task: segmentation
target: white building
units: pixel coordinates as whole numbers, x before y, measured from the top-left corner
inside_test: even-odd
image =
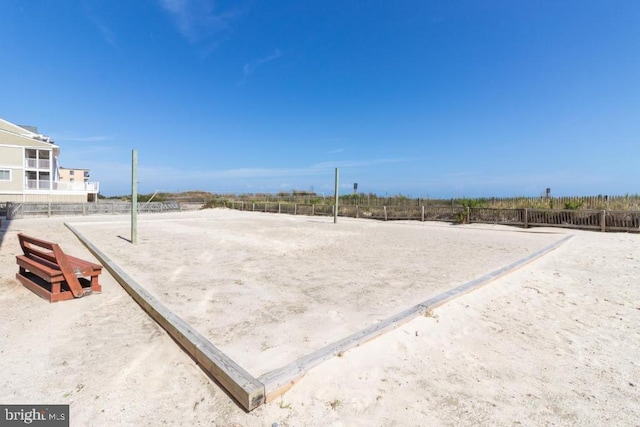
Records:
[[[84,179],[84,173],[89,171],[85,169],[75,169],[82,172],[82,178],[77,181],[60,180],[60,168],[58,164],[60,149],[49,137],[38,133],[36,128],[16,125],[0,118],[0,202],[77,202],[96,201],[99,190],[99,183],[92,183]]]

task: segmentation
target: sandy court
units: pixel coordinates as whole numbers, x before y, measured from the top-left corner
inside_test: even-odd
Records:
[[[218,210],[206,210],[185,215],[179,220],[174,218],[148,217],[139,223],[137,246],[122,238],[131,234],[128,221],[74,224],[75,228],[147,290],[253,375],[257,377],[447,290],[513,262],[561,238],[559,234],[533,232],[527,233],[509,229],[463,228],[442,227],[432,223],[408,222],[391,227],[384,223],[340,218],[336,225],[332,219]]]
[[[541,229],[525,230],[488,225],[456,226],[441,223],[379,222],[365,220],[320,218],[216,210],[139,216],[139,245],[127,243],[130,229],[126,216],[17,220],[3,225],[0,253],[0,360],[5,368],[0,373],[0,401],[7,403],[39,402],[71,403],[72,425],[119,423],[202,425],[365,425],[536,425],[551,423],[558,425],[637,425],[640,408],[638,355],[640,351],[640,235]],[[570,233],[575,237],[546,256],[493,283],[437,309],[434,317],[423,317],[311,370],[294,388],[277,401],[246,414],[139,308],[106,271],[102,276],[103,294],[49,305],[15,281],[18,230],[58,242],[66,252],[92,260],[91,255],[62,223],[70,223],[137,281],[254,375],[258,375],[458,284],[514,261]]]

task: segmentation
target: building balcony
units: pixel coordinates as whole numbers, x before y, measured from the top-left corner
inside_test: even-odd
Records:
[[[99,193],[99,183],[95,182],[65,182],[59,181],[53,183],[54,187],[53,188],[54,190],[65,191],[80,191],[92,193]]]
[[[30,190],[49,190],[50,188],[51,181],[49,180],[27,180],[26,184],[26,188]]]
[[[26,186],[28,190],[47,190],[72,192],[75,191],[80,192],[95,193],[99,193],[99,183],[95,182],[52,182],[48,180],[27,180]]]
[[[42,169],[49,170],[51,165],[51,161],[49,159],[45,159],[25,158],[26,168],[33,169]]]

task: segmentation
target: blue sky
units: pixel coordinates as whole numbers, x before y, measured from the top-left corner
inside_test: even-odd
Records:
[[[550,186],[553,195],[583,195],[640,193],[640,0],[601,0],[344,1],[70,0],[3,0],[0,21],[1,80],[0,117],[14,123],[35,125],[61,147],[60,165],[88,169],[104,195],[130,194],[131,152],[138,149],[139,192],[199,190],[230,193],[275,192],[297,189],[333,194],[334,168],[340,168],[341,193],[350,193],[356,181],[360,192],[424,197],[539,196]]]

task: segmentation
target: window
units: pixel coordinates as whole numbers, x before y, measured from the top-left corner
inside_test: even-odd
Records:
[[[69,171],[70,176],[71,175],[74,175],[76,173],[74,172],[76,171],[73,170]]]
[[[11,170],[9,169],[0,169],[0,181],[10,181],[11,179]]]

